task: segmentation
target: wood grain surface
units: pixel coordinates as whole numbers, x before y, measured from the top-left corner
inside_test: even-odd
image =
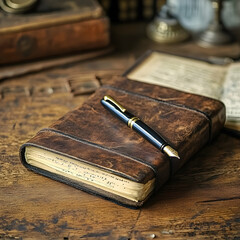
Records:
[[[136,56],[148,49],[148,45],[138,45],[142,39],[136,38],[135,47],[129,47],[129,52],[123,49],[106,57],[68,65],[5,80],[0,83],[0,239],[117,239],[121,240],[136,239],[240,239],[240,142],[239,138],[223,133],[210,145],[205,148],[190,161],[155,195],[151,198],[143,208],[136,210],[123,207],[36,174],[27,170],[21,165],[18,154],[19,147],[34,135],[40,129],[49,125],[68,111],[80,105],[86,100],[88,95],[74,94],[82,79],[86,80],[88,73],[90,80],[94,77],[93,73],[101,75],[122,72],[132,64]],[[69,84],[74,78],[74,84]],[[79,78],[79,84],[75,83]]]

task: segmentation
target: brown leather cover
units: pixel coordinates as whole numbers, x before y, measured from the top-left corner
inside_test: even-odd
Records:
[[[0,64],[12,63],[51,56],[55,56],[64,54],[103,48],[109,45],[110,41],[110,31],[109,20],[105,15],[102,8],[96,0],[74,0],[68,1],[50,0],[41,0],[37,6],[28,14],[9,14],[6,18],[6,13],[0,10],[0,46],[1,50],[0,59]]]
[[[145,183],[149,180],[155,177],[156,181],[155,190],[164,184],[169,178],[173,174],[192,156],[215,136],[219,133],[225,122],[225,108],[223,104],[216,100],[196,95],[185,93],[167,88],[128,80],[123,77],[114,77],[102,81],[104,84],[79,108],[68,113],[54,123],[48,128],[43,129],[34,137],[28,142],[21,147],[20,153],[22,162],[27,168],[59,181],[63,182],[86,191],[93,193],[129,206],[141,206],[144,202],[134,202],[104,191],[69,180],[57,175],[38,169],[27,164],[24,158],[24,152],[25,146],[30,145],[38,146],[45,149],[75,158],[79,160],[104,169],[115,174],[140,183]],[[104,95],[110,95],[116,99],[131,112],[136,116],[139,116],[143,121],[162,135],[179,153],[182,160],[170,161],[168,157],[163,154],[152,145],[126,126],[103,107],[100,102]]]

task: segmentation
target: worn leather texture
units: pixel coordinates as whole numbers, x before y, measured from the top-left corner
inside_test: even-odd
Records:
[[[192,94],[185,93],[167,88],[128,80],[124,77],[114,76],[106,79],[102,79],[102,85],[81,107],[69,112],[50,126],[42,130],[27,143],[22,146],[20,150],[21,160],[26,167],[36,172],[73,186],[121,203],[130,206],[141,206],[143,202],[137,203],[92,187],[81,184],[28,165],[24,158],[24,150],[26,145],[34,145],[79,160],[106,170],[119,176],[141,183],[145,183],[152,178],[156,178],[155,191],[169,179],[169,177],[173,174],[188,160],[213,138],[217,135],[224,124],[225,120],[225,107],[221,102],[208,98]],[[118,101],[132,113],[160,134],[179,152],[181,160],[173,160],[169,158],[115,117],[101,105],[100,101],[104,95],[110,95]]]

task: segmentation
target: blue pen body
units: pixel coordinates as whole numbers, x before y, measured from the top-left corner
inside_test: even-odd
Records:
[[[127,125],[134,130],[148,141],[157,148],[163,152],[163,148],[167,145],[166,141],[156,132],[139,119],[129,112],[127,110],[123,111],[120,109],[110,101],[102,99],[101,104],[109,111],[119,119]]]

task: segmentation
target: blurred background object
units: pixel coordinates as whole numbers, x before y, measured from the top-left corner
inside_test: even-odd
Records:
[[[107,0],[99,0],[112,22],[124,23],[140,21],[149,22],[159,15],[160,12],[163,5],[167,5],[169,13],[172,17],[176,19],[183,28],[194,36],[194,37],[207,30],[209,26],[214,19],[215,15],[211,0],[113,0],[115,1]],[[220,17],[223,24],[228,30],[230,29],[235,35],[239,35],[240,21],[240,0],[226,0],[222,2],[221,16]],[[237,36],[239,40],[240,36]]]
[[[7,3],[12,6],[11,9],[19,10],[20,8],[16,8],[17,4],[29,3],[34,4],[34,0],[0,0],[3,5],[0,11],[0,47],[1,51],[0,58],[0,64],[6,64],[26,61],[34,59],[45,58],[51,56],[57,56],[65,54],[70,54],[79,53],[87,51],[93,51],[107,47],[110,42],[110,27],[108,19],[105,15],[103,9],[96,0],[71,0],[65,1],[61,0],[39,0],[37,4],[34,8],[23,14],[14,14],[14,12],[9,12],[10,6],[6,9]]]
[[[99,0],[103,7],[106,11],[107,14],[113,22],[122,22],[143,21],[148,21],[152,19],[164,3],[166,1],[162,0],[113,0],[115,1],[109,0]]]
[[[233,38],[231,34],[225,27],[222,21],[222,17],[223,1],[221,0],[211,0],[213,11],[214,9],[214,16],[212,21],[209,25],[209,26],[198,38],[198,43],[203,46],[220,45],[227,44],[233,42]]]
[[[182,26],[186,29],[194,33],[199,33],[207,29],[209,25],[213,19],[214,15],[214,10],[212,6],[211,0],[180,0],[182,1],[174,0],[166,0],[170,8],[170,12],[176,17],[177,17]],[[221,13],[221,18],[224,25],[229,29],[239,28],[240,24],[240,0],[226,0],[222,2],[223,7]]]
[[[206,29],[211,21],[211,20],[213,13],[211,5],[211,2],[208,0],[180,0],[182,1],[174,0],[167,0],[167,3],[169,7],[171,14],[177,18],[182,26],[189,31],[193,33],[198,33]]]
[[[170,14],[168,5],[164,5],[161,9],[157,16],[155,18],[147,27],[147,35],[153,40],[160,43],[173,43],[182,41],[187,39],[189,36],[188,32],[180,25],[177,19]]]
[[[211,0],[113,0],[36,0],[0,0],[0,2],[13,9],[28,4],[32,4],[30,9],[23,13],[14,14],[0,8],[0,45],[1,49],[0,60],[0,64],[7,64],[25,62],[35,59],[46,59],[51,56],[58,57],[67,54],[85,54],[89,52],[101,50],[97,55],[102,54],[104,48],[108,48],[110,41],[110,29],[109,18],[114,25],[114,29],[111,33],[114,40],[114,34],[122,39],[121,42],[124,42],[124,31],[117,32],[121,28],[125,29],[133,38],[136,34],[131,30],[131,26],[138,33],[146,31],[146,25],[150,23],[148,31],[148,36],[158,42],[176,42],[186,39],[188,35],[187,32],[194,37],[207,30],[214,19],[214,10],[211,4]],[[240,39],[239,35],[240,17],[240,0],[224,0],[222,6],[221,19],[226,29],[230,30]],[[127,44],[129,50],[131,43],[129,40]],[[140,40],[145,42],[145,37]],[[159,44],[156,43],[157,47],[161,48]],[[197,45],[190,40],[188,42]],[[137,46],[136,41],[132,45]]]

